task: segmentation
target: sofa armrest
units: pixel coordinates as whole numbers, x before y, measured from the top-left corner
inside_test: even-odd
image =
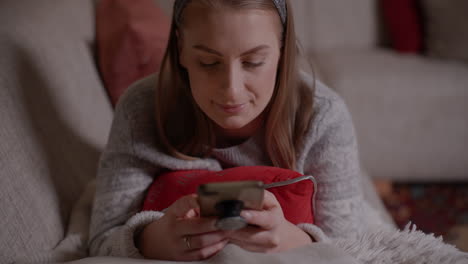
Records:
[[[38,257],[53,251],[66,234],[70,211],[88,181],[95,176],[99,155],[106,142],[112,119],[112,110],[98,73],[93,52],[94,32],[94,0],[47,0],[37,1],[15,0],[1,0],[0,5],[0,119],[3,123],[0,127],[1,178],[0,223],[4,232],[0,232],[0,254],[6,263],[18,261],[19,256],[28,262],[38,262]]]

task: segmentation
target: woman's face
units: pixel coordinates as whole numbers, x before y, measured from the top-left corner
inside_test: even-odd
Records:
[[[180,63],[188,71],[192,95],[198,105],[202,110],[218,127],[218,131],[224,136],[236,138],[251,136],[261,126],[263,118],[262,113],[272,97],[275,85],[277,69],[280,56],[281,23],[278,14],[272,11],[267,11],[246,9],[238,11],[227,9],[213,11],[197,6],[187,6],[184,17],[184,25],[179,34]]]

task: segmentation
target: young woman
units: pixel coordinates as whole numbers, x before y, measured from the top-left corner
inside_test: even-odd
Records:
[[[121,100],[117,108],[108,144],[100,162],[91,228],[90,247],[92,255],[112,255],[170,260],[192,260],[209,258],[230,242],[250,251],[263,252],[284,251],[333,237],[348,237],[358,233],[373,225],[383,224],[380,218],[363,199],[360,187],[361,179],[355,136],[350,116],[344,103],[334,92],[315,80],[298,63],[300,53],[297,45],[291,8],[288,0],[176,0],[174,7],[173,20],[169,43],[159,76],[151,76],[134,84]],[[198,206],[195,195],[182,197],[163,212],[138,212],[147,189],[159,172],[166,170],[206,169],[215,171],[232,167],[253,165],[274,166],[314,175],[318,183],[315,213],[316,224],[295,225],[286,220],[274,195],[266,192],[262,211],[242,211],[242,216],[253,226],[230,232],[217,230],[212,218],[195,217]]]

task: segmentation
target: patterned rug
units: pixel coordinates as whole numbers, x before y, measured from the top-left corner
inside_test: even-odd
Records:
[[[456,245],[460,249],[464,251],[468,251],[468,183],[462,183],[460,184],[454,183],[448,184],[394,184],[389,192],[382,195],[384,203],[398,226],[402,228],[410,221],[417,225],[419,229],[427,233],[432,233],[438,236],[442,236],[445,242]]]

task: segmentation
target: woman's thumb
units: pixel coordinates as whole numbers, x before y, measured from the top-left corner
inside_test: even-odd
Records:
[[[197,200],[197,194],[194,194],[190,195],[184,196],[175,201],[168,209],[167,213],[171,214],[178,218],[189,218],[194,217],[198,214],[199,210],[199,206]]]

